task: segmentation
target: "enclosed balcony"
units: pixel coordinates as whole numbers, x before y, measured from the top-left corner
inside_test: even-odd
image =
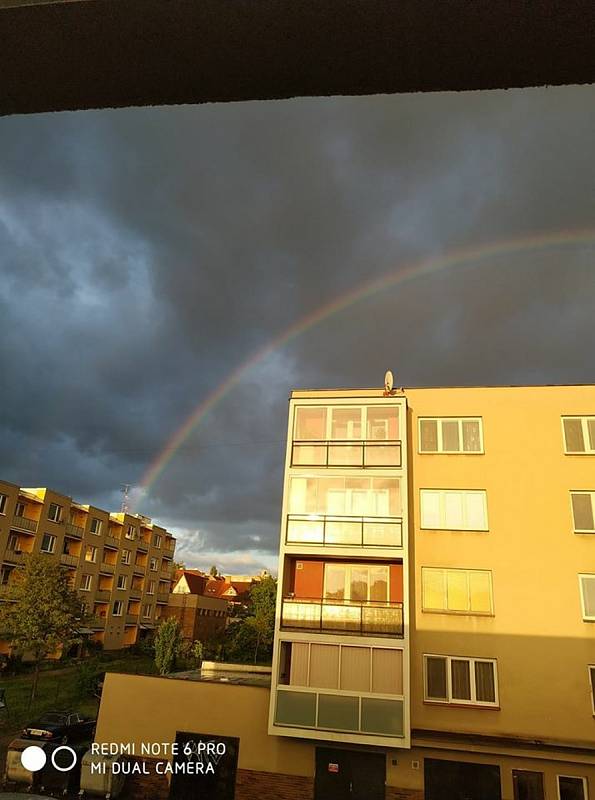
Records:
[[[350,467],[385,467],[400,468],[402,464],[402,452],[399,434],[399,408],[394,406],[349,407],[343,406],[335,407],[298,406],[295,411],[291,466]]]
[[[314,599],[298,599],[291,598],[282,600],[282,628],[286,630],[301,630],[353,634],[365,636],[403,636],[403,603],[398,603],[367,601],[357,602],[347,600],[329,600],[324,598]]]

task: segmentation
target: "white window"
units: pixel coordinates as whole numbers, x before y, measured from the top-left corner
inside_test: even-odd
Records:
[[[478,417],[467,417],[463,418],[419,418],[419,453],[483,453],[483,438],[482,419]]]
[[[41,546],[41,552],[52,554],[55,552],[56,541],[56,537],[52,535],[45,533],[43,536]]]
[[[587,779],[584,777],[557,775],[557,780],[558,796],[559,800],[588,800],[588,790]]]
[[[143,612],[142,616],[146,619],[151,617],[152,615],[152,607],[150,604],[146,604],[144,605],[143,606]]]
[[[579,579],[581,599],[583,620],[588,621],[595,621],[595,574],[580,574]]]
[[[24,517],[25,515],[25,504],[21,502],[17,502],[15,508],[15,516],[18,517]]]
[[[133,540],[136,538],[136,534],[135,527],[132,525],[127,525],[127,530],[125,535],[127,539]]]
[[[364,407],[339,406],[335,407],[300,406],[295,409],[293,438],[297,441],[309,441],[390,440],[394,441],[399,439],[399,408],[395,405],[375,405]]]
[[[3,494],[0,494],[0,514],[5,514],[5,510],[7,502],[7,496]]]
[[[475,570],[422,567],[422,611],[449,612],[469,614],[493,615],[492,572],[484,570]]]
[[[421,527],[429,529],[488,531],[487,506],[487,493],[483,490],[440,490],[420,489]]]
[[[120,600],[115,600],[113,604],[113,610],[112,612],[113,616],[122,616],[123,606],[123,602]]]
[[[389,599],[389,567],[381,565],[376,566],[336,564],[326,564],[324,574],[324,599],[331,599],[350,600],[354,602],[380,601],[385,602]]]
[[[147,593],[149,595],[154,595],[155,591],[155,582],[156,581],[153,580],[149,581]]]
[[[595,454],[595,416],[583,416],[581,417],[563,417],[562,420],[565,454]]]
[[[100,535],[102,526],[102,521],[97,518],[92,518],[91,522],[90,531],[93,534]]]
[[[151,558],[150,561],[150,570],[153,571],[157,571],[158,569],[158,562],[156,558]]]
[[[574,529],[574,533],[595,533],[595,492],[585,491],[571,491],[571,499]]]
[[[84,591],[91,591],[92,576],[89,574],[83,574],[81,580],[80,590]]]
[[[425,697],[426,701],[459,704],[498,706],[496,660],[438,655],[424,655],[424,675]]]
[[[123,575],[119,575],[117,579],[117,589],[120,590],[124,590],[126,589],[127,581],[127,576]]]
[[[365,516],[398,517],[401,513],[400,481],[398,478],[304,477],[291,477],[289,497],[289,514],[323,514],[337,516]]]
[[[125,565],[129,565],[131,562],[131,551],[127,549],[123,549],[121,555],[121,563]]]
[[[55,503],[51,503],[49,507],[48,516],[48,520],[58,523],[62,520],[62,511],[63,510],[61,506]]]
[[[154,534],[153,539],[153,546],[160,549],[161,545],[162,537],[158,534]]]
[[[95,563],[97,560],[97,548],[93,546],[87,546],[85,552],[85,560],[89,562]]]
[[[593,715],[595,715],[595,665],[588,666],[590,686]]]

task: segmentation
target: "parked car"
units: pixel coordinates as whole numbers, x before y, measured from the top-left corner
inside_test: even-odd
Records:
[[[85,718],[73,711],[52,711],[44,714],[30,723],[23,729],[22,738],[33,739],[39,739],[47,741],[58,742],[64,744],[68,742],[91,740],[94,734],[96,722],[96,718]]]

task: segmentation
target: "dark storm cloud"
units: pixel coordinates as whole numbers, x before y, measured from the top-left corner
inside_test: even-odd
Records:
[[[0,119],[0,302],[2,399],[0,476],[25,485],[48,485],[99,505],[117,505],[119,483],[136,483],[189,413],[256,350],[320,306],[365,281],[400,273],[407,265],[466,246],[592,225],[595,219],[595,162],[590,158],[595,131],[595,90],[587,86],[546,90],[294,101],[15,117]],[[288,391],[294,386],[378,385],[390,365],[403,385],[592,381],[594,252],[583,245],[501,256],[390,286],[304,333],[251,369],[187,440],[153,486],[138,498],[139,509],[180,530],[180,550],[188,564],[220,561],[236,571],[271,564],[277,544]]]

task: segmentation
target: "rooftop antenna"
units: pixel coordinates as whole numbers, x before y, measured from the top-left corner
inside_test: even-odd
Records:
[[[394,380],[392,371],[387,370],[384,377],[384,396],[390,396],[393,392],[393,388]]]
[[[123,496],[121,507],[121,513],[128,513],[129,509],[129,491],[132,485],[126,484],[121,484],[121,492]]]

